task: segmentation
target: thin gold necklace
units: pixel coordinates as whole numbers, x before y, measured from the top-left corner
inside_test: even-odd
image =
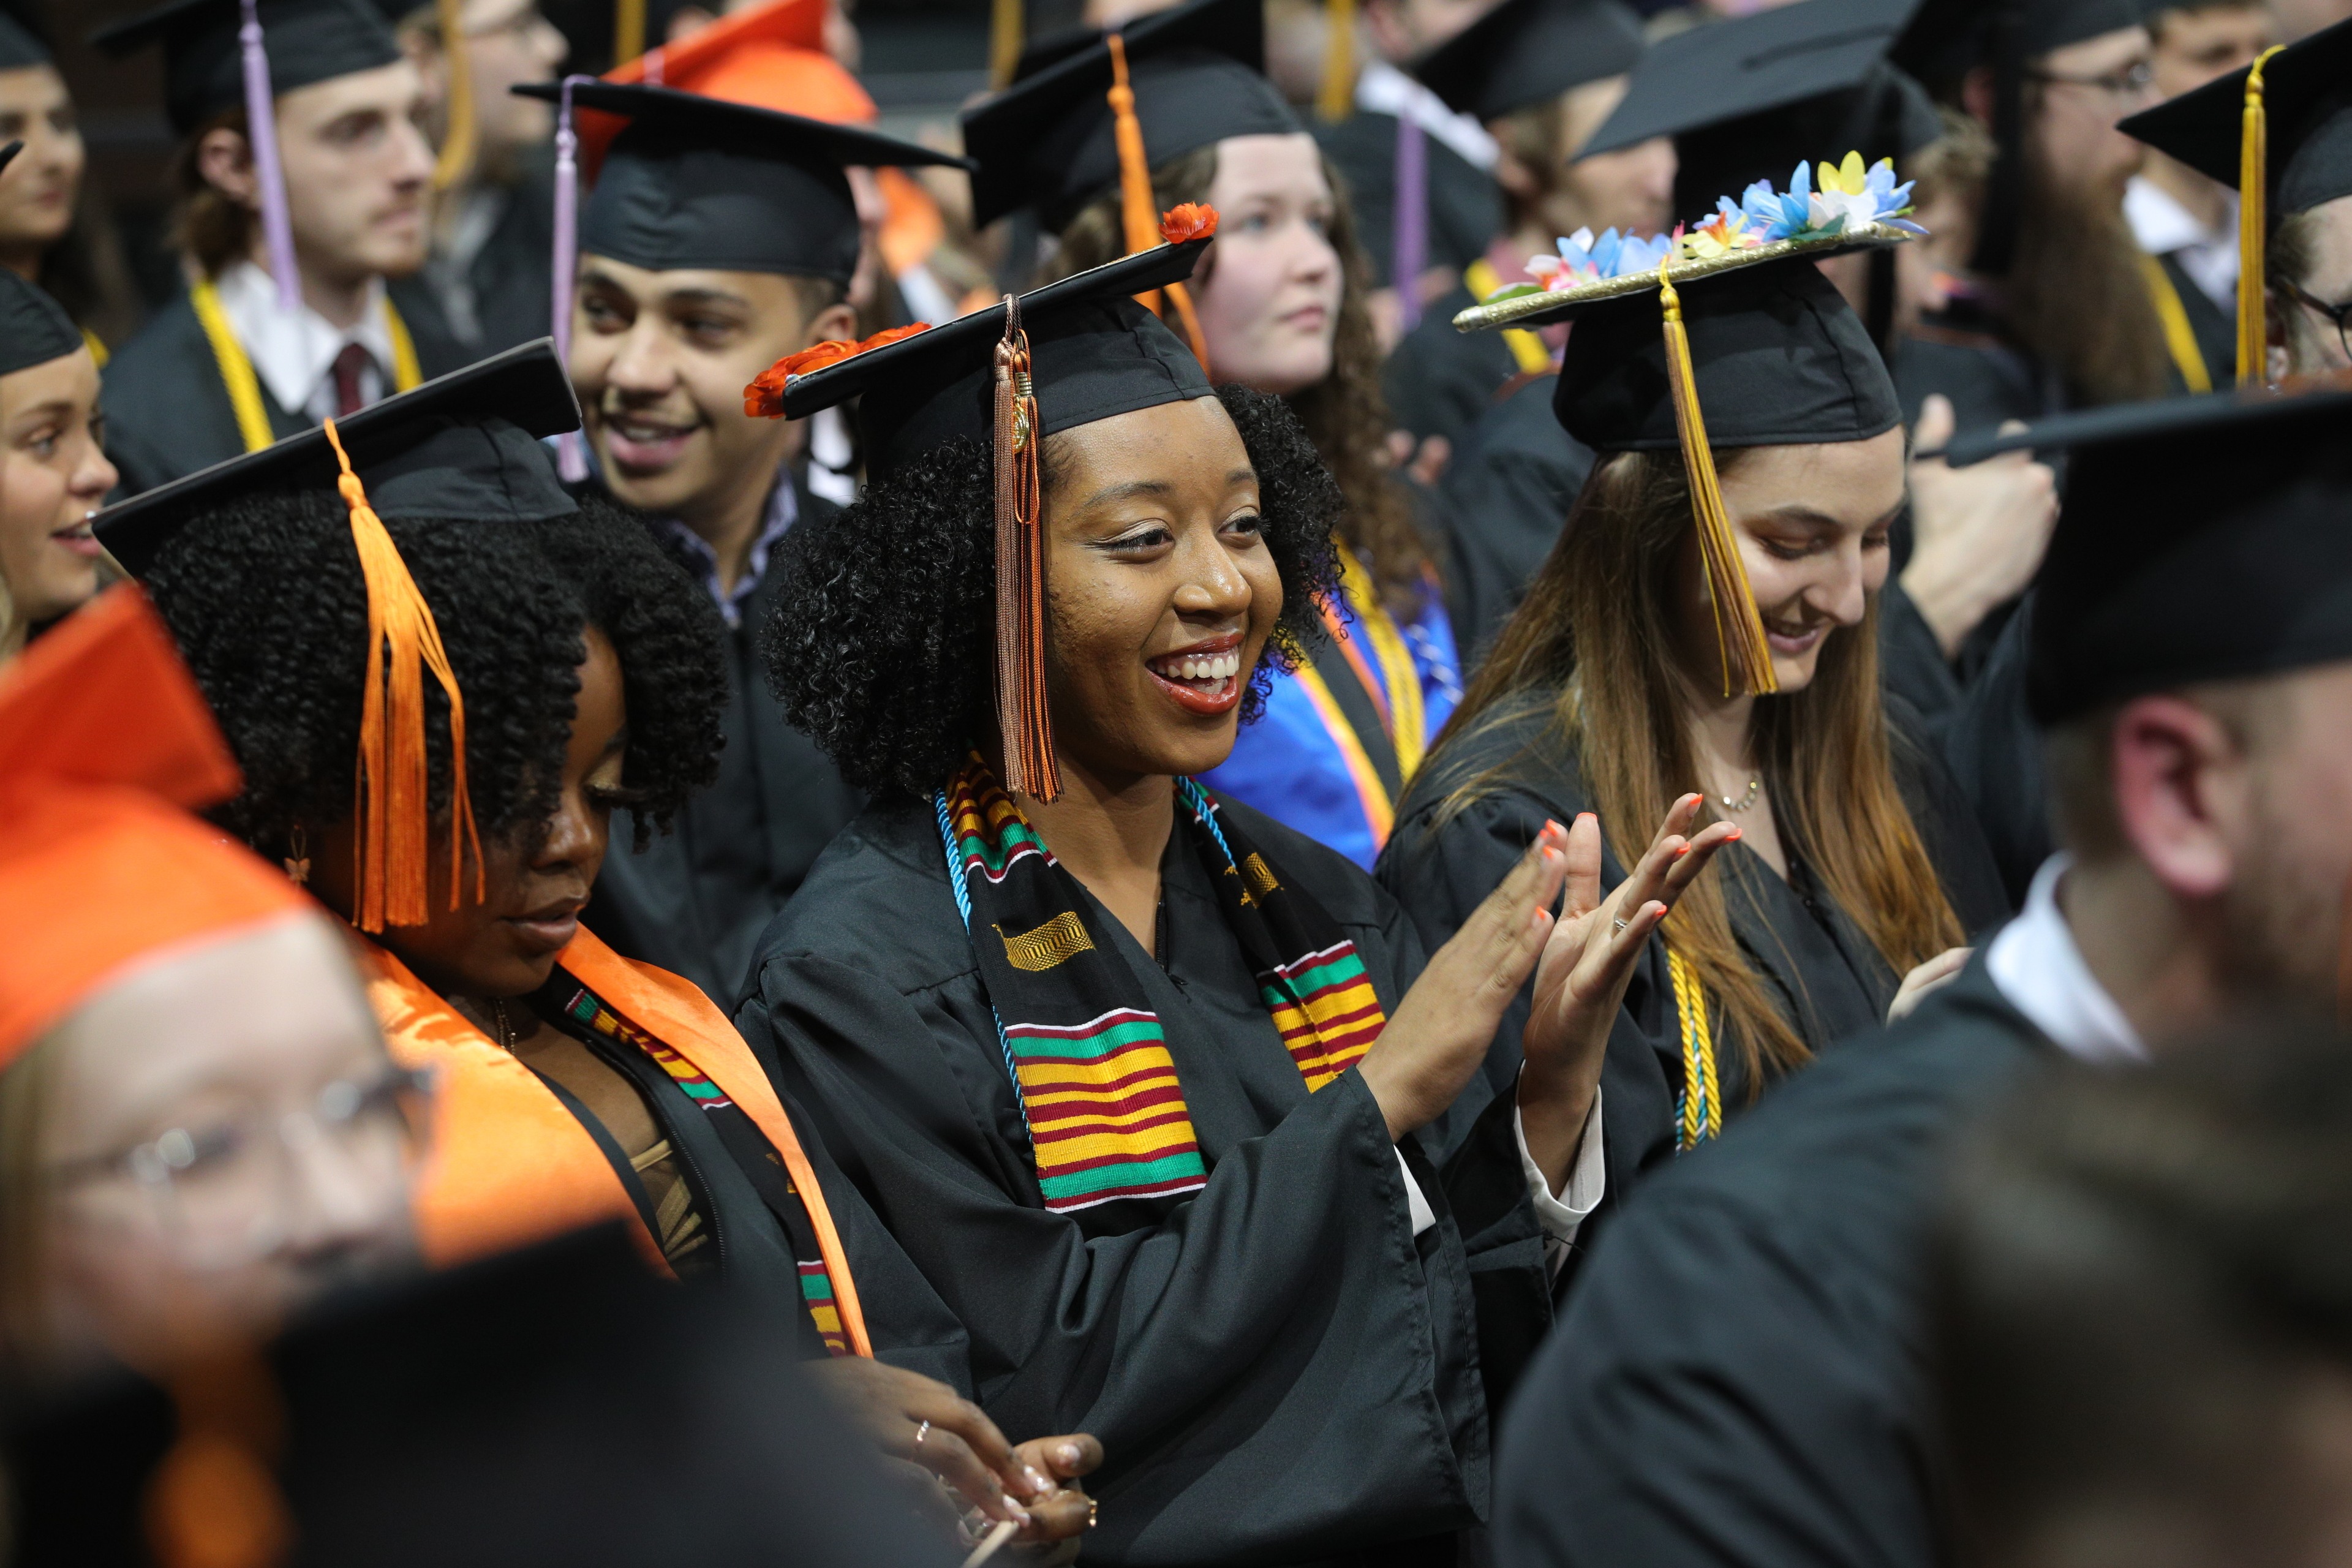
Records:
[[[1736,800],[1730,795],[1718,796],[1719,803],[1727,813],[1743,813],[1752,808],[1759,797],[1761,783],[1760,774],[1751,779],[1743,795]]]

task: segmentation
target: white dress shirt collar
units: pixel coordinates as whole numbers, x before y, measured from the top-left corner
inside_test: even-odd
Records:
[[[249,260],[235,264],[222,273],[215,285],[222,308],[261,382],[282,410],[319,418],[334,412],[331,367],[346,342],[358,342],[373,360],[373,385],[363,389],[365,400],[373,403],[391,383],[394,356],[382,279],[372,279],[359,323],[347,331],[337,328],[305,302],[289,313],[280,309],[275,282],[264,268]]]
[[[1434,92],[1388,61],[1376,59],[1363,66],[1358,79],[1354,103],[1359,110],[1413,120],[1425,133],[1443,142],[1466,161],[1483,170],[1491,171],[1498,161],[1498,144],[1475,118],[1452,110]]]
[[[2141,250],[2151,257],[2174,256],[2199,288],[2221,308],[2235,310],[2235,289],[2241,268],[2235,193],[2230,195],[2228,213],[2221,227],[2208,231],[2179,200],[2142,174],[2130,179],[2123,204],[2126,218]]]
[[[2096,1063],[2140,1062],[2147,1058],[2147,1047],[2121,1009],[2088,969],[2057,900],[2057,889],[2072,861],[2063,854],[2053,857],[2036,874],[2023,911],[1996,935],[1986,956],[1988,973],[2003,996],[2057,1046],[2080,1060]]]

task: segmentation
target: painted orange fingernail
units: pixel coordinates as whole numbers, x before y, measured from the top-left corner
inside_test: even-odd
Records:
[[[1678,847],[1675,851],[1675,857],[1679,858],[1685,856],[1690,851],[1691,846],[1686,843]]]

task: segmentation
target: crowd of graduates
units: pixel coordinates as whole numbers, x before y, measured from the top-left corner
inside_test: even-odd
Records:
[[[987,89],[942,117],[881,112],[842,0],[626,1],[593,30],[522,0],[173,0],[129,16],[0,16],[0,1562],[249,1568],[301,1563],[1349,1564],[1369,1568],[2183,1568],[2337,1563],[2352,1533],[2352,9],[2327,0],[1089,0],[1082,26],[1030,33],[1023,0],[992,0]],[[142,303],[52,47],[65,30],[159,69],[174,147],[169,298]]]

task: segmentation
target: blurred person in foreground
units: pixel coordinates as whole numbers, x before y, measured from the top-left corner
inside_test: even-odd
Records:
[[[1652,1179],[1600,1244],[1507,1425],[1498,1468],[1497,1547],[1502,1563],[1928,1564],[1939,1562],[1924,1397],[1920,1258],[1938,1152],[1953,1125],[2032,1064],[2063,1056],[2123,1065],[2246,1004],[2334,1005],[2352,861],[2352,394],[2318,391],[2290,398],[2216,395],[2077,415],[1954,453],[1962,459],[2002,444],[2072,449],[2069,498],[2032,607],[2025,687],[2049,752],[2052,803],[2066,850],[2035,878],[2025,909],[1953,981],[1879,1037],[1860,1039],[1756,1110],[1706,1155]]]
[[[0,666],[22,651],[30,637],[86,602],[113,576],[87,521],[116,481],[116,471],[101,451],[102,421],[99,412],[100,378],[92,349],[64,310],[40,289],[12,271],[0,270]],[[0,148],[0,167],[7,166],[8,150]]]
[[[75,102],[47,47],[15,20],[0,15],[0,143],[21,141],[26,149],[0,185],[0,264],[59,300],[102,360],[107,342],[121,342],[136,320],[137,306],[118,238],[87,172],[87,150]]]
[[[2237,1024],[2131,1075],[2081,1069],[2039,1076],[1965,1138],[1937,1228],[1932,1279],[1932,1363],[1950,1480],[1954,1558],[1977,1568],[2301,1568],[2341,1562],[2352,1531],[2352,1046],[2327,1025]]]
[[[304,1561],[344,1564],[772,1561],[916,1565],[947,1561],[802,1379],[756,1304],[663,1289],[614,1235],[592,1235],[419,1281],[410,1203],[427,1086],[393,1065],[338,924],[295,884],[189,814],[237,790],[237,767],[165,631],[138,589],[123,586],[58,631],[0,679],[0,1235],[8,1252],[0,1301],[10,1561],[20,1564]]]

